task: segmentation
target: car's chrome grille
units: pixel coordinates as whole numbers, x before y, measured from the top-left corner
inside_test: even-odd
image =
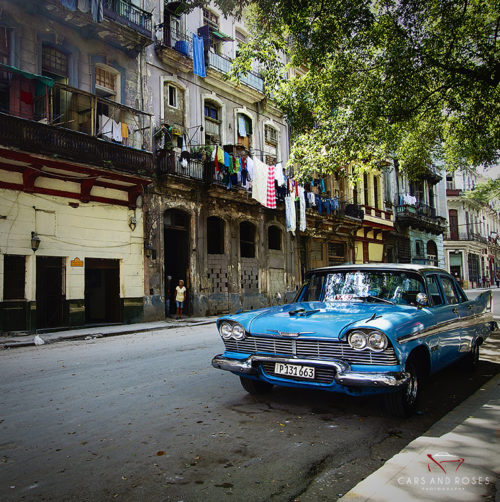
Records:
[[[262,368],[267,375],[272,376],[276,376],[282,378],[298,381],[303,381],[328,384],[332,383],[336,371],[332,368],[327,368],[315,367],[315,378],[311,379],[297,376],[285,376],[280,374],[276,374],[274,370],[275,368],[275,364],[271,362],[262,362],[261,364]]]
[[[323,359],[340,359],[353,364],[382,365],[397,365],[398,363],[393,347],[389,347],[382,352],[376,352],[369,350],[359,351],[353,350],[346,341],[330,340],[300,339],[289,339],[251,336],[241,341],[231,340],[224,341],[227,351],[247,353],[264,353]]]

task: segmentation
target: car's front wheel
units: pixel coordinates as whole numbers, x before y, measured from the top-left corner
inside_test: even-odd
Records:
[[[417,409],[417,401],[418,403],[420,381],[418,369],[415,363],[409,360],[406,365],[406,371],[410,376],[408,382],[400,389],[394,392],[389,393],[385,395],[385,404],[388,411],[390,414],[400,417],[408,417],[414,414]]]
[[[240,375],[240,380],[241,384],[246,391],[251,394],[255,395],[269,393],[272,389],[273,385],[267,382],[260,381],[241,376]]]

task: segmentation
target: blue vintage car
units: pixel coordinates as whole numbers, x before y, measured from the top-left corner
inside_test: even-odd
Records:
[[[354,395],[382,393],[389,411],[397,416],[408,416],[415,412],[422,378],[460,360],[464,368],[473,369],[478,362],[480,346],[496,326],[491,313],[491,292],[487,291],[470,301],[455,278],[445,271],[435,267],[397,264],[366,264],[329,267],[310,271],[294,303],[224,316],[216,322],[225,346],[225,352],[213,358],[212,365],[240,376],[241,384],[247,392],[254,394],[269,392],[274,385],[326,390]]]

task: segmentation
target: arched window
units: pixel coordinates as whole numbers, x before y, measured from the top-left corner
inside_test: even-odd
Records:
[[[207,254],[224,254],[224,231],[225,223],[223,219],[213,216],[207,218]]]
[[[242,222],[240,225],[240,254],[242,258],[255,258],[255,243],[256,227],[252,223],[246,222]]]
[[[252,119],[246,115],[242,113],[237,113],[237,144],[244,147],[248,150],[250,150],[252,146],[252,138],[253,132]]]
[[[274,225],[268,226],[268,250],[282,250],[281,235],[282,233],[280,228]]]
[[[437,266],[438,262],[438,256],[437,246],[435,242],[431,240],[427,242],[427,258],[428,264]]]
[[[219,104],[214,101],[209,100],[205,100],[204,106],[205,128],[205,144],[221,144],[221,131],[222,117],[221,108]]]

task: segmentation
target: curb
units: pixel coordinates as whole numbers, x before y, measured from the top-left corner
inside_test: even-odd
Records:
[[[107,331],[96,328],[91,331],[75,334],[67,331],[60,335],[50,333],[50,336],[38,335],[34,335],[20,336],[21,340],[10,338],[4,341],[0,340],[0,350],[32,346],[47,345],[63,341],[68,341],[92,339],[116,336],[127,335],[157,331],[194,326],[206,325],[215,323],[216,319],[211,320],[201,321],[174,324],[174,323],[163,326],[159,326],[139,328],[135,328],[131,327],[115,331]],[[35,343],[35,337],[41,337],[44,344],[39,344]]]

